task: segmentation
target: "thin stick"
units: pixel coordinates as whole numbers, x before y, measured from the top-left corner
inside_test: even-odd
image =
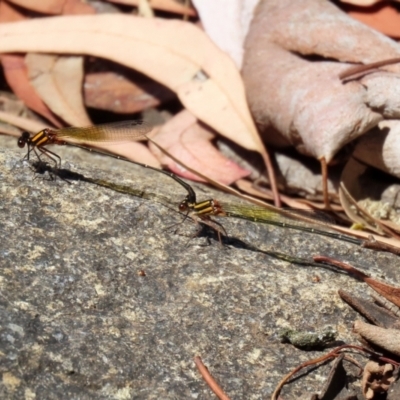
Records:
[[[325,157],[321,157],[319,161],[320,161],[322,177],[322,182],[323,196],[325,209],[330,210],[331,210],[329,195],[328,182],[328,168],[327,163]]]
[[[370,224],[375,224],[375,230],[377,226],[380,230],[390,236],[396,238],[394,239],[400,240],[400,235],[393,230],[388,227],[377,218],[373,217],[366,209],[359,204],[357,202],[349,192],[345,185],[341,181],[340,188],[348,201],[355,207],[357,213]]]
[[[369,249],[390,252],[396,255],[400,255],[400,250],[398,246],[395,246],[385,242],[383,240],[387,239],[385,238],[381,238],[378,242],[372,234],[368,238],[363,241],[362,246],[363,247]],[[395,240],[397,239],[392,239]]]
[[[323,263],[329,264],[337,267],[345,271],[359,279],[365,283],[366,279],[370,278],[368,275],[361,271],[351,266],[351,265],[336,259],[330,257],[324,256],[313,256],[314,261],[318,263],[320,262]]]
[[[267,169],[267,172],[270,183],[272,193],[274,201],[274,205],[279,208],[282,206],[282,205],[277,185],[275,170],[270,158],[269,153],[267,148],[263,144],[263,150],[261,154],[262,156]]]
[[[271,397],[271,400],[277,400],[280,392],[282,388],[289,379],[295,374],[302,369],[308,366],[320,363],[334,357],[337,357],[336,350],[334,351],[316,359],[311,360],[304,363],[300,365],[286,375],[278,384]]]
[[[348,79],[349,78],[354,75],[364,73],[362,72],[367,72],[373,69],[388,65],[394,64],[400,62],[400,58],[394,58],[363,65],[358,65],[351,67],[347,69],[343,72],[339,74],[339,79],[344,80]]]
[[[209,386],[210,388],[216,395],[220,400],[230,400],[229,398],[224,392],[211,375],[199,356],[196,356],[194,359],[196,365],[203,378]]]
[[[230,187],[212,179],[203,174],[196,170],[188,166],[171,154],[156,142],[147,135],[143,135],[148,139],[148,141],[154,144],[159,150],[170,158],[178,164],[183,167],[190,172],[200,177],[212,185],[224,191],[229,193],[234,194],[242,198],[246,198],[246,195],[241,194],[240,192]],[[265,152],[264,161],[266,163],[271,186],[271,189],[273,193],[274,203],[281,205],[279,194],[277,189],[277,185],[274,173],[270,176],[270,170],[273,166],[269,167],[267,163],[268,161],[272,166],[269,156],[267,152]],[[257,199],[250,197],[250,201],[256,201]],[[267,203],[261,202],[259,202],[265,204]]]
[[[359,371],[359,376],[362,376],[363,370],[364,372],[364,367],[357,361],[354,358],[347,355],[344,355],[344,359],[353,364],[357,367],[359,368],[360,372]]]
[[[271,400],[277,400],[280,392],[282,388],[289,379],[295,374],[302,369],[308,366],[318,364],[323,362],[331,358],[339,356],[341,350],[346,349],[353,349],[368,353],[369,354],[381,361],[392,364],[398,367],[399,363],[382,356],[372,351],[360,346],[352,345],[342,345],[335,349],[329,353],[323,356],[306,362],[297,367],[292,371],[285,376],[278,384],[276,388],[271,397]]]
[[[152,143],[163,153],[190,172],[202,178],[215,187],[240,198],[247,200],[252,203],[266,208],[268,210],[275,211],[283,215],[285,215],[298,220],[310,223],[316,223],[316,221],[303,216],[299,214],[294,214],[289,211],[284,209],[278,208],[270,204],[260,200],[254,197],[246,195],[231,187],[214,180],[199,172],[188,166],[171,154],[156,142],[150,138],[146,135],[143,135]],[[340,232],[343,232],[343,229],[334,225],[329,225],[331,228]],[[345,232],[357,237],[357,232],[353,233],[347,230]]]

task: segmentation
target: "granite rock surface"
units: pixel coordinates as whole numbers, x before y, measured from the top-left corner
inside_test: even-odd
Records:
[[[249,243],[257,249],[275,251],[306,259],[319,253],[355,264],[371,276],[396,284],[400,276],[397,256],[385,253],[378,253],[339,241],[310,234],[236,219],[220,219],[231,239],[222,247],[214,233],[206,231],[195,237],[198,227],[175,210],[185,194],[183,188],[166,176],[120,161],[92,158],[64,149],[56,150],[63,158],[63,167],[83,176],[130,187],[137,195],[121,193],[78,179],[49,179],[49,174],[36,175],[27,163],[21,163],[21,154],[2,148],[0,152],[0,231],[0,399],[215,399],[196,369],[193,359],[198,354],[231,399],[264,399],[269,397],[282,377],[301,363],[321,355],[329,350],[305,351],[280,341],[279,332],[283,330],[318,331],[330,327],[336,331],[338,343],[357,343],[350,329],[357,314],[341,301],[337,293],[339,288],[367,297],[368,287],[346,275],[322,268],[300,266],[245,247],[240,243]],[[308,399],[322,387],[330,369],[328,364],[284,386],[283,399]],[[213,196],[228,201],[235,199],[195,184],[198,200]]]

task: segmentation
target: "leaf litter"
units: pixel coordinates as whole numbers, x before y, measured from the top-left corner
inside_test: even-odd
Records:
[[[398,92],[399,65],[388,66],[348,81],[341,80],[340,75],[355,63],[367,63],[400,56],[399,44],[353,20],[330,3],[310,0],[299,3],[275,0],[260,2],[245,43],[245,34],[239,31],[234,46],[239,55],[236,59],[239,66],[242,53],[244,82],[230,57],[214,44],[205,33],[191,22],[162,18],[145,18],[123,15],[117,5],[138,5],[137,0],[115,0],[114,15],[95,14],[95,8],[79,1],[44,1],[37,4],[21,0],[0,3],[0,52],[5,78],[14,93],[48,122],[21,117],[8,110],[0,110],[0,119],[33,132],[47,126],[84,125],[90,124],[88,106],[120,114],[118,119],[126,119],[129,114],[142,111],[147,107],[163,107],[172,105],[173,115],[166,118],[167,122],[152,134],[152,139],[165,148],[174,156],[219,184],[237,183],[241,188],[264,197],[275,198],[273,193],[266,194],[244,178],[249,173],[221,154],[213,145],[217,133],[246,149],[257,151],[267,160],[264,145],[257,133],[257,128],[267,143],[294,147],[301,153],[329,163],[338,161],[349,143],[356,146],[348,152],[360,162],[399,178],[397,142],[400,107]],[[165,155],[154,144],[131,143],[107,148],[132,159],[155,166],[166,165],[175,173],[191,179],[198,179],[196,174]],[[107,59],[146,74],[152,87],[167,88],[170,92],[162,96],[150,96],[138,77],[122,83],[119,75],[109,70],[88,74],[82,56]],[[366,366],[363,381],[364,396],[387,389],[392,384],[389,363]],[[196,9],[167,0],[147,1],[148,6],[174,14],[196,18]],[[398,289],[363,277],[365,281],[389,299],[398,301]],[[346,185],[350,196],[361,202],[356,183],[360,175],[346,174]],[[205,5],[200,14],[207,30],[216,24],[208,19],[219,14],[217,5],[211,14]],[[282,199],[293,206],[306,204],[322,207],[317,196],[301,204],[297,199],[283,195]],[[305,183],[294,184],[288,179],[290,189],[296,193],[318,191],[318,183],[305,190]],[[98,91],[81,93],[83,82],[90,85],[97,80],[105,81],[95,87]],[[329,190],[333,201],[338,197],[339,180],[331,183]],[[138,88],[135,98],[119,108],[114,105],[125,101],[125,95]],[[29,11],[61,16],[36,19],[31,17]],[[230,52],[224,38],[218,38],[218,28],[214,38],[225,51]],[[376,221],[364,216],[360,223],[375,229]],[[247,11],[235,2],[236,18],[242,18]],[[100,102],[95,93],[107,93],[106,98]],[[348,167],[353,160],[346,154],[343,161]],[[342,207],[350,209],[348,200],[342,200]],[[357,323],[357,329],[364,330],[365,326]],[[380,373],[379,381],[370,377]],[[178,113],[176,97],[181,103]]]

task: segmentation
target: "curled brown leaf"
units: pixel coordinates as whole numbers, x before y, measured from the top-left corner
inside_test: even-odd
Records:
[[[279,135],[294,145],[300,151],[319,159],[324,158],[329,162],[343,146],[366,132],[384,118],[379,108],[372,104],[372,92],[376,95],[378,86],[367,88],[358,82],[342,84],[337,75],[347,67],[346,62],[370,62],[400,55],[400,46],[360,23],[354,21],[331,3],[312,0],[299,2],[272,0],[259,2],[247,37],[243,73],[248,93],[250,107],[260,129],[267,140],[278,144]],[[392,85],[395,78],[391,77]]]
[[[400,356],[400,331],[396,329],[390,329],[378,327],[364,322],[359,320],[355,321],[353,331],[358,334],[364,339],[373,344],[385,350],[398,356]]]
[[[361,382],[364,397],[368,400],[373,399],[376,394],[381,394],[387,392],[390,386],[395,380],[393,373],[394,369],[393,365],[389,364],[385,364],[379,363],[375,361],[369,361],[365,366],[363,374],[362,383]]]
[[[250,173],[240,167],[232,161],[224,157],[210,142],[215,136],[204,126],[200,125],[196,118],[188,111],[182,111],[175,116],[162,126],[158,132],[152,137],[155,141],[171,154],[187,165],[196,170],[201,171],[210,178],[218,181],[224,184],[228,185],[235,181],[248,175]],[[150,147],[154,153],[158,156],[162,164],[167,165],[170,170],[182,176],[192,180],[205,181],[196,175],[183,168],[170,158],[165,155],[150,142]]]
[[[92,16],[74,16],[46,18],[0,25],[0,53],[9,52],[56,52],[60,54],[86,54],[106,58],[141,71],[176,92],[183,104],[197,117],[218,131],[246,148],[262,152],[263,148],[248,109],[243,84],[239,73],[231,59],[215,46],[200,29],[191,24],[176,20],[148,19],[125,15],[104,14]]]

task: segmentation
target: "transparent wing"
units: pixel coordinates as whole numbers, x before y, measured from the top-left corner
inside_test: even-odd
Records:
[[[250,205],[230,204],[223,203],[222,208],[228,215],[246,219],[255,220],[262,222],[269,222],[267,221],[282,223],[288,223],[296,225],[305,225],[309,224],[324,225],[334,224],[335,222],[331,216],[319,211],[288,208],[283,208],[281,213],[264,208]]]
[[[279,212],[256,206],[221,204],[221,210],[225,212],[227,216],[250,220],[254,222],[258,222],[305,231],[345,241],[358,245],[362,244],[362,240],[343,234],[332,232],[332,227],[330,226],[331,220],[330,216],[320,212],[294,209],[283,209]]]
[[[71,138],[80,141],[101,142],[134,141],[143,138],[145,134],[152,130],[153,126],[150,124],[141,120],[129,120],[127,121],[120,121],[111,123],[95,125],[86,127],[69,127],[56,130],[51,130],[51,133],[56,134],[57,138]]]

